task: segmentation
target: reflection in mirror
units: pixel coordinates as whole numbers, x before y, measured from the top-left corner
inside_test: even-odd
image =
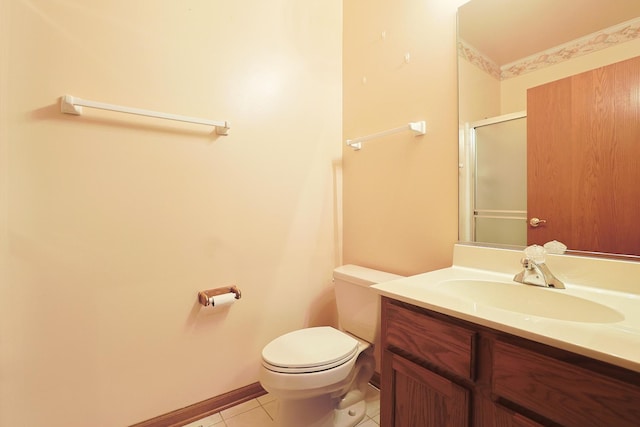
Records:
[[[640,55],[640,1],[630,0],[488,0],[472,0],[458,9],[458,43],[460,158],[460,241],[525,245],[527,231],[526,178],[526,151],[518,148],[526,144],[526,126],[520,126],[520,137],[502,136],[490,143],[481,143],[484,133],[493,134],[503,126],[492,123],[504,121],[525,123],[526,119],[512,120],[517,111],[526,116],[527,89]],[[511,193],[511,204],[495,197]]]
[[[526,187],[526,117],[505,120],[476,122],[470,128],[475,156],[475,166],[474,197],[473,220],[472,224],[475,241],[499,243],[514,245],[526,245],[526,204],[527,200]]]

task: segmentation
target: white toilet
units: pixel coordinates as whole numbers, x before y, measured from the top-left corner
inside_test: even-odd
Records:
[[[278,337],[265,346],[262,352],[262,363],[260,381],[264,389],[277,398],[279,407],[275,423],[280,427],[353,427],[364,418],[366,407],[364,399],[368,384],[375,370],[373,347],[378,337],[380,320],[378,295],[370,289],[371,285],[400,278],[396,275],[353,265],[345,265],[335,269],[333,274],[340,327],[341,331],[331,327],[316,327],[297,330]]]

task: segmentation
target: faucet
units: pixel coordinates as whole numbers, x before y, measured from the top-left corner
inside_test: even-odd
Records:
[[[553,275],[544,262],[544,255],[546,251],[540,246],[534,245],[529,247],[525,251],[525,257],[521,259],[521,263],[524,268],[520,273],[516,274],[513,280],[520,283],[545,287],[560,289],[565,289],[564,283]]]

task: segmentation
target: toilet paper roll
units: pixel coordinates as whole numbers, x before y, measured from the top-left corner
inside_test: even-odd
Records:
[[[209,298],[209,302],[210,306],[215,307],[229,306],[233,304],[236,300],[236,293],[223,293],[225,294],[216,295]]]

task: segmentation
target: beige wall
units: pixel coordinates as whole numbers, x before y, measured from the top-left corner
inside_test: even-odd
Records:
[[[461,129],[464,129],[465,124],[500,115],[500,108],[501,96],[500,98],[501,85],[500,81],[478,67],[463,58],[458,58],[459,88],[459,118]]]
[[[463,1],[428,0],[376,1],[350,0],[344,2],[344,111],[343,140],[362,136],[403,125],[411,121],[427,120],[427,134],[416,138],[409,131],[369,142],[358,152],[343,146],[344,194],[344,261],[401,274],[413,274],[451,265],[452,246],[457,238],[457,163],[456,8]],[[411,56],[409,62],[404,61],[407,53]]]
[[[336,203],[341,152],[341,57],[342,5],[340,1],[222,1],[194,0],[173,2],[4,0],[0,2],[0,417],[1,426],[125,426],[257,382],[261,348],[282,332],[309,325],[335,322],[331,272],[339,261]],[[88,99],[232,122],[230,136],[214,138],[206,127],[86,109],[82,118],[60,114],[57,98],[66,93]],[[226,312],[217,313],[195,304],[198,290],[237,283],[244,297]]]
[[[0,5],[0,280],[0,425],[95,426],[128,425],[258,381],[260,349],[272,338],[293,328],[335,322],[330,270],[342,261],[410,275],[448,265],[457,232],[457,140],[455,14],[458,3],[445,0],[361,1],[333,2],[190,1],[173,3],[114,1],[55,2],[40,0],[1,0]],[[59,114],[58,97],[66,93],[99,101],[231,121],[230,136],[215,138],[203,127],[89,110],[81,118]],[[360,153],[341,148],[345,140],[416,120],[427,120],[427,135],[415,139],[408,132],[367,144]],[[195,303],[196,291],[233,283],[243,290],[243,299],[222,313],[202,309]]]

